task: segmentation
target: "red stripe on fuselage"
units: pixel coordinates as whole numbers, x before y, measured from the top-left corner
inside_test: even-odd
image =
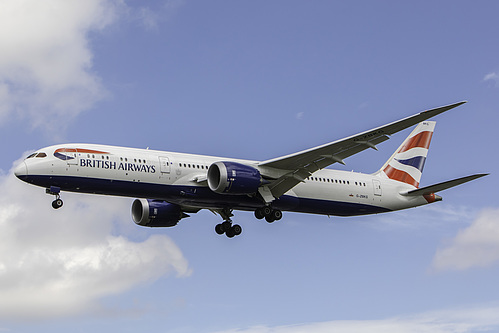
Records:
[[[60,148],[55,151],[55,153],[74,152],[84,153],[97,154],[109,154],[111,153],[100,151],[87,149],[75,148]]]

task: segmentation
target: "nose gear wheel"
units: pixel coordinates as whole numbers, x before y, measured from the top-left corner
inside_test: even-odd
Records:
[[[58,209],[62,207],[63,206],[63,202],[61,198],[60,197],[60,188],[54,186],[50,186],[52,187],[46,189],[46,193],[52,195],[53,195],[56,197],[54,201],[52,202],[52,206],[54,209]]]

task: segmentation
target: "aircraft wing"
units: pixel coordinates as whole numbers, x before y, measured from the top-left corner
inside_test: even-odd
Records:
[[[389,139],[389,136],[430,118],[466,103],[466,101],[461,102],[425,111],[403,119],[336,141],[292,154],[261,162],[259,165],[262,169],[271,168],[290,171],[266,185],[260,191],[266,202],[271,202],[274,198],[278,198],[298,184],[302,182],[314,172],[335,163],[339,163],[344,164],[343,160],[348,157],[358,153],[369,148],[377,149],[376,145]]]

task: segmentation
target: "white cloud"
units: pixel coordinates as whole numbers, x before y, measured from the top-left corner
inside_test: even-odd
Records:
[[[138,285],[173,273],[177,276],[188,276],[190,272],[187,261],[172,240],[163,235],[153,235],[142,241],[134,241],[122,235],[113,235],[115,223],[132,223],[130,217],[130,199],[90,196],[64,193],[65,203],[64,207],[56,211],[51,208],[52,197],[44,194],[45,190],[22,183],[11,174],[0,178],[0,319],[31,319],[57,317],[84,313],[99,305],[99,299],[105,296],[121,293]]]
[[[122,0],[87,0],[83,1],[65,0],[3,0],[1,4],[0,17],[0,80],[0,125],[12,117],[27,119],[30,126],[41,128],[51,133],[65,127],[67,123],[105,97],[108,93],[102,84],[101,79],[93,69],[93,53],[91,49],[89,34],[103,30],[123,17],[137,21],[146,29],[153,30],[157,28],[158,24],[184,3],[179,0],[165,1],[158,12],[147,7],[134,8],[129,6]]]
[[[491,87],[497,87],[499,83],[499,76],[496,72],[493,72],[486,74],[483,79],[483,82],[488,82]]]
[[[128,14],[131,19],[138,22],[140,26],[141,26],[147,30],[156,30],[161,22],[166,21],[170,18],[172,14],[176,12],[178,8],[184,4],[185,0],[164,0],[159,7],[157,2],[155,4],[157,8],[143,7],[136,8],[136,9],[128,7]]]
[[[120,4],[119,0],[89,0],[83,1],[49,0],[45,1],[31,0],[3,0],[0,15],[0,86],[0,122],[14,114],[19,117],[28,119],[32,126],[53,128],[64,126],[67,121],[89,108],[106,94],[98,76],[92,72],[93,55],[89,47],[89,32],[101,30],[115,21]]]
[[[484,76],[483,81],[487,81],[491,80],[496,81],[499,79],[499,75],[495,72],[491,72]]]
[[[154,30],[158,28],[158,22],[160,18],[159,14],[153,10],[147,7],[142,7],[137,10],[137,14],[136,14],[138,19],[147,30]]]
[[[470,226],[465,229],[460,231],[456,237],[445,247],[436,251],[432,265],[435,270],[464,270],[473,267],[484,267],[492,265],[499,261],[499,209],[484,209]]]
[[[424,332],[439,333],[462,333],[492,331],[497,331],[499,328],[499,307],[495,306],[474,308],[432,312],[411,316],[374,320],[343,320],[284,326],[258,326],[242,329],[236,329],[223,331],[227,333],[231,332],[244,333],[299,333],[312,332],[319,333],[323,332],[360,333],[364,332],[369,333],[420,333]]]

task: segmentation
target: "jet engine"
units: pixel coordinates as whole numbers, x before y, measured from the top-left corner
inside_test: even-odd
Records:
[[[143,199],[137,199],[133,202],[131,210],[133,221],[138,225],[149,227],[173,227],[183,218],[190,216],[182,212],[180,206],[159,200]]]
[[[236,195],[251,194],[257,192],[258,188],[262,182],[262,178],[260,172],[256,169],[250,166],[234,162],[215,162],[209,168],[207,178],[209,188],[216,193],[225,194],[238,194]]]

